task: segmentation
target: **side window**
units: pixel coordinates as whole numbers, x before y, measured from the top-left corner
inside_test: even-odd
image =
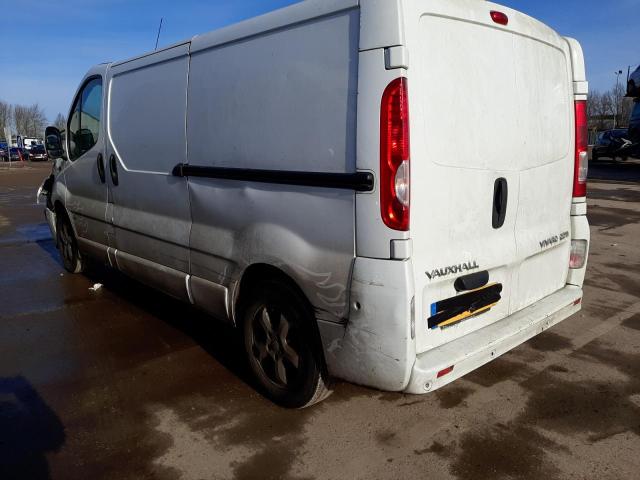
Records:
[[[69,159],[75,160],[91,149],[98,141],[100,129],[100,122],[102,103],[102,81],[99,77],[91,80],[87,83],[79,94],[75,102],[69,122],[68,130],[69,144]]]
[[[74,160],[81,155],[76,153],[76,145],[74,139],[74,133],[79,132],[80,130],[80,111],[81,95],[79,95],[73,107],[71,117],[70,115],[69,124],[67,130],[69,133],[69,146],[68,151],[69,155],[69,159]]]

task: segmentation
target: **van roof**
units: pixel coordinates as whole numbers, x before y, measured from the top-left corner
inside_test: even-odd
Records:
[[[123,60],[110,63],[111,67],[120,65],[156,54],[180,46],[191,43],[191,52],[226,44],[274,30],[293,24],[300,23],[316,18],[357,7],[361,0],[306,0],[280,9],[202,34],[198,34],[189,39],[172,44],[162,48]]]

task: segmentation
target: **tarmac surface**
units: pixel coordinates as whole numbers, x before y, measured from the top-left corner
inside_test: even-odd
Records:
[[[0,166],[0,479],[121,479],[330,479],[349,478],[460,479],[638,479],[640,470],[640,160],[623,164],[608,162],[593,166],[589,194],[589,217],[592,228],[591,254],[582,311],[529,342],[437,392],[421,396],[386,393],[338,382],[331,398],[316,407],[299,411],[281,410],[256,393],[249,380],[238,338],[231,329],[188,307],[105,268],[95,268],[83,276],[65,273],[43,217],[43,207],[35,205],[35,192],[51,165]],[[105,285],[94,292],[90,289],[96,282]]]

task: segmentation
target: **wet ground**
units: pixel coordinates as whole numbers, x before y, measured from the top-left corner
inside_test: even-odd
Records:
[[[254,391],[247,379],[235,333],[198,312],[108,270],[96,268],[86,276],[65,274],[45,225],[41,207],[35,205],[35,190],[49,169],[48,164],[0,170],[0,479],[254,479],[420,478],[437,479],[637,479],[640,471],[640,161],[622,165],[606,162],[591,170],[599,180],[591,182],[589,211],[593,239],[583,311],[499,359],[447,387],[425,397],[384,393],[338,382],[331,398],[314,408],[291,412],[275,407]],[[98,291],[89,290],[97,282],[105,285]]]

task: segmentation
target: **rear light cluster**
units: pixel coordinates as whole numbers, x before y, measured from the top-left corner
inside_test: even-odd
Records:
[[[588,137],[587,114],[587,104],[586,100],[577,100],[575,103],[575,161],[573,187],[573,197],[586,197],[588,165]]]
[[[572,240],[571,243],[570,258],[569,267],[572,269],[580,269],[584,267],[586,261],[587,253],[587,240]]]
[[[410,147],[407,79],[402,77],[394,80],[386,87],[382,98],[381,109],[380,188],[380,198],[382,219],[389,228],[400,231],[405,231],[409,230],[410,206]]]

